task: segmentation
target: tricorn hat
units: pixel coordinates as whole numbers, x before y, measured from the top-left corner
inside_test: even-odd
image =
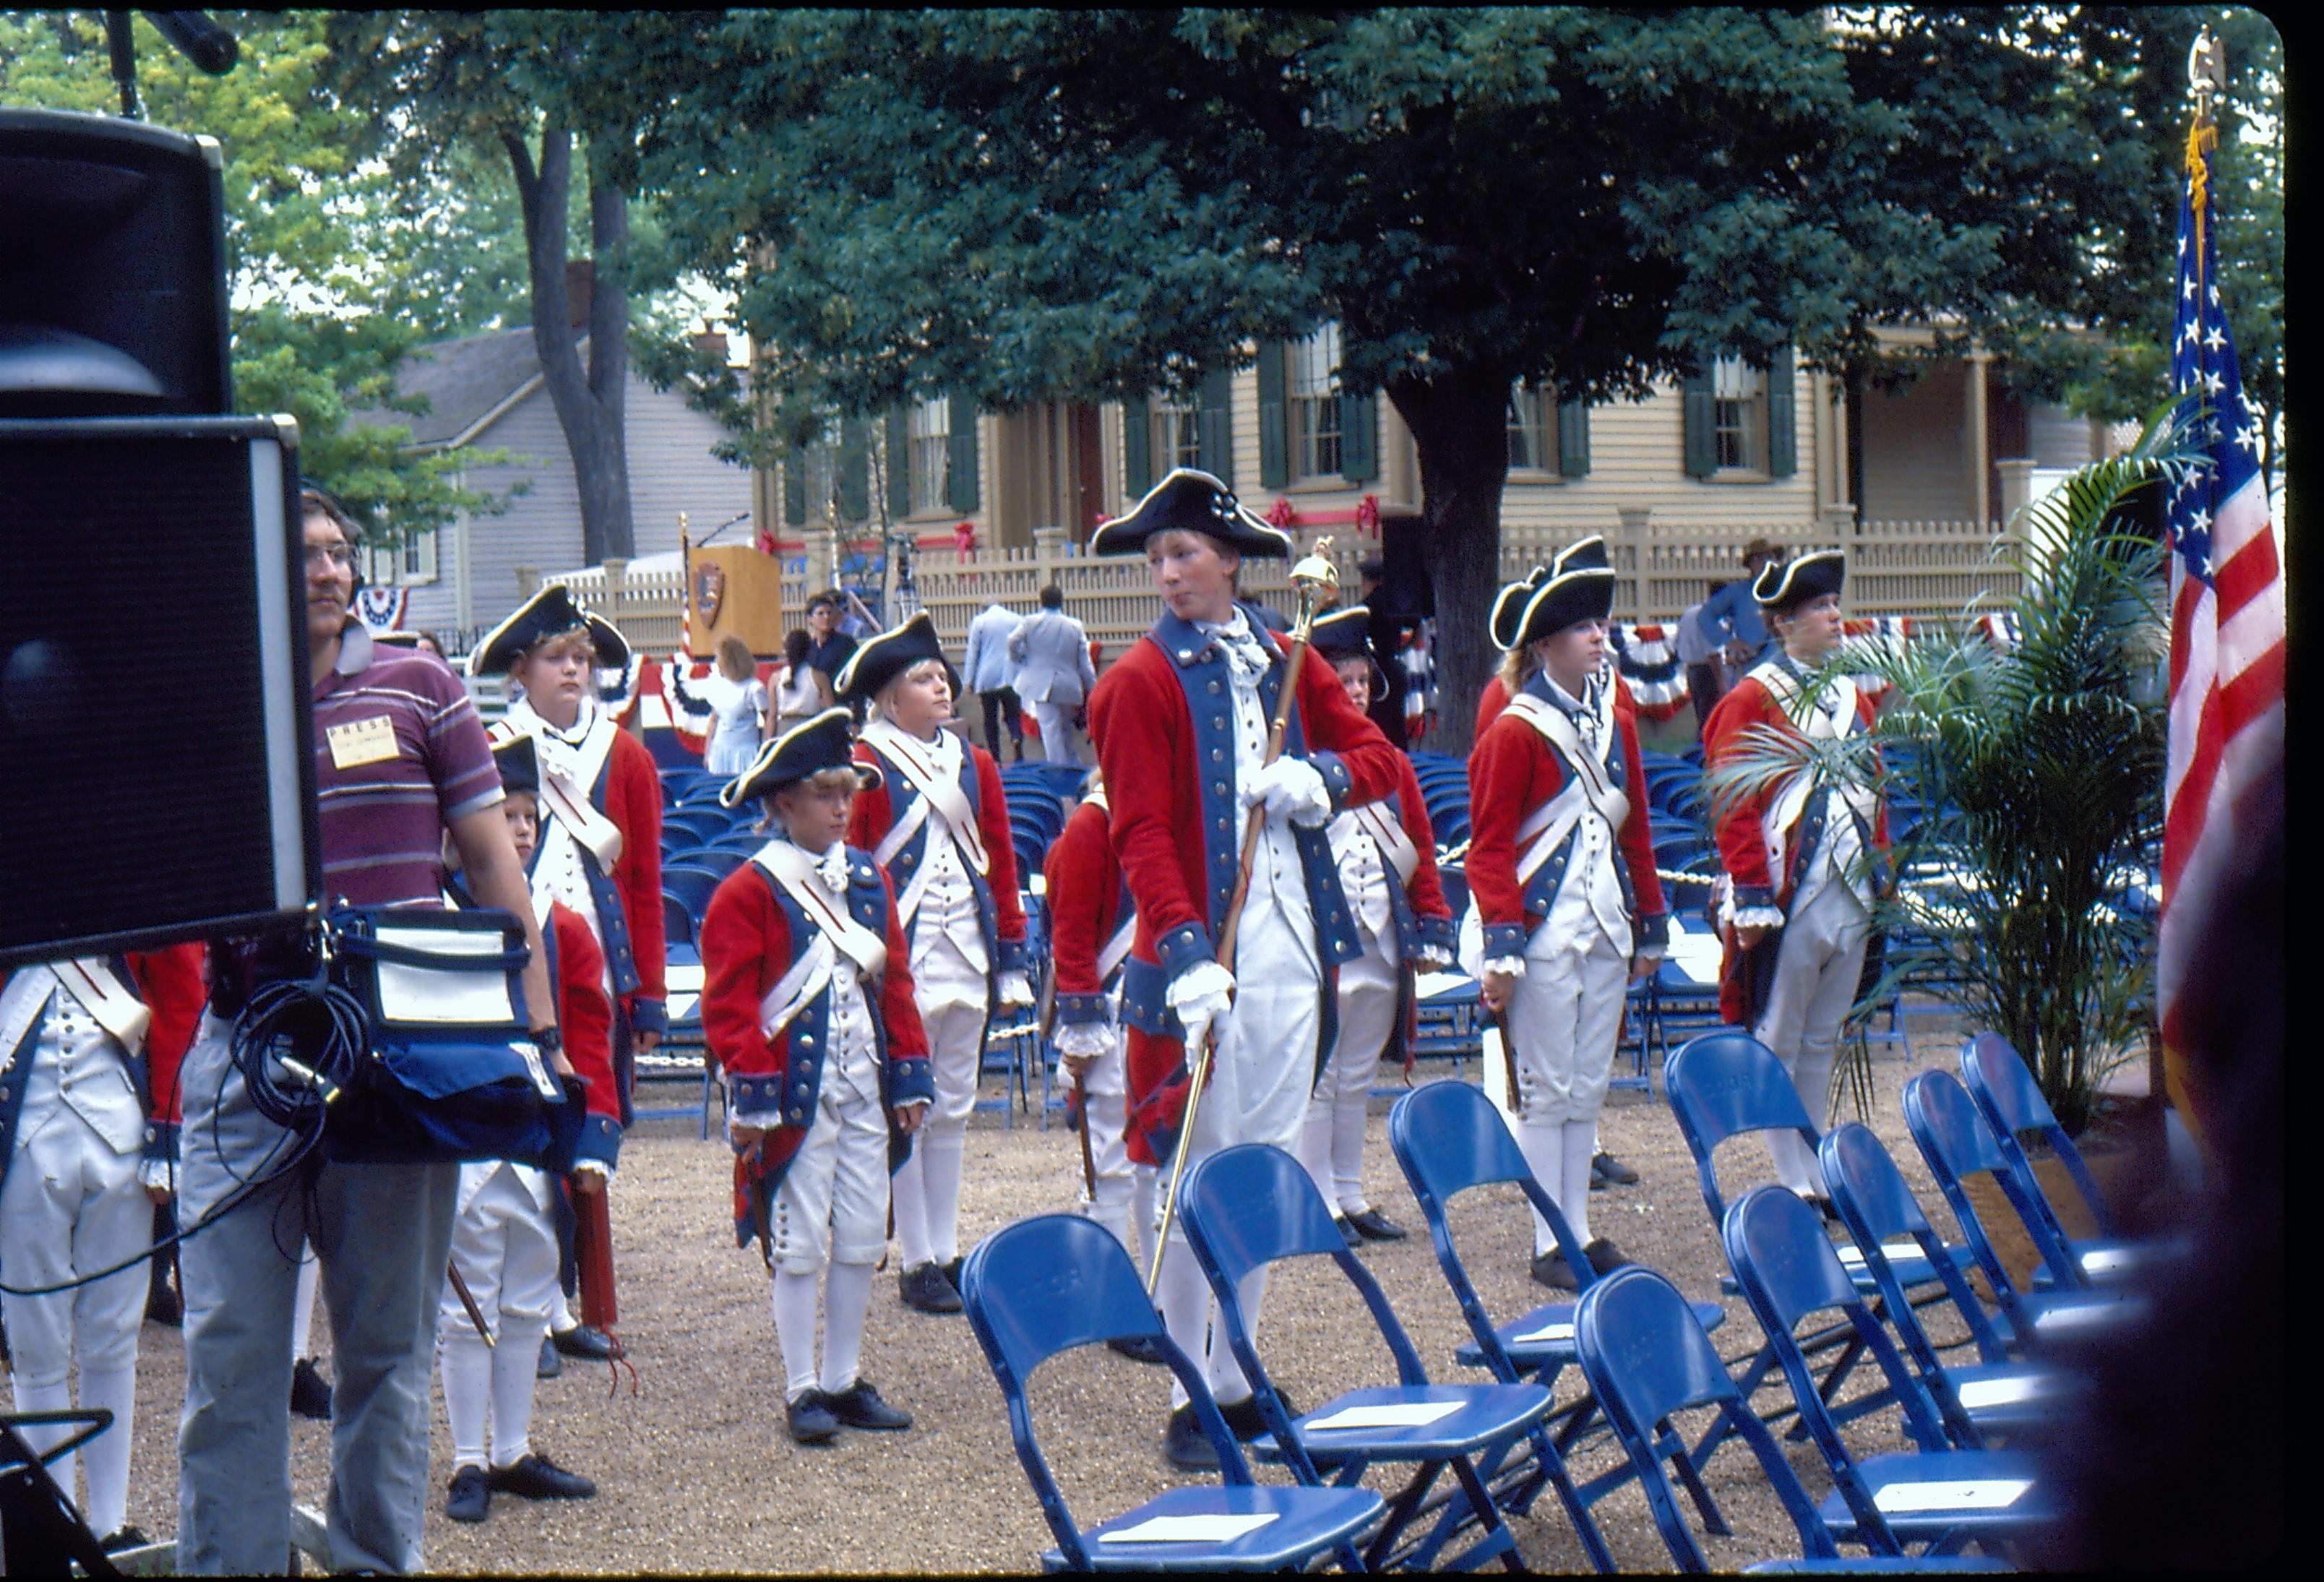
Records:
[[[540,639],[585,627],[591,636],[600,668],[625,668],[630,659],[630,646],[609,620],[583,612],[562,582],[549,583],[479,641],[468,658],[467,671],[472,677],[508,673],[528,648]]]
[[[1207,472],[1182,467],[1173,469],[1124,515],[1100,525],[1091,541],[1091,551],[1099,554],[1140,554],[1149,536],[1165,531],[1180,530],[1204,533],[1240,555],[1289,558],[1294,548],[1290,536],[1244,507],[1223,482]]]
[[[862,642],[854,651],[834,681],[836,696],[846,700],[874,698],[890,681],[921,661],[932,659],[948,665],[931,615],[922,609],[897,626]]]
[[[835,705],[764,744],[749,766],[719,792],[720,805],[732,809],[816,773],[834,768],[849,768],[856,771],[860,790],[872,790],[883,782],[878,768],[853,761],[848,709]]]
[[[1516,646],[1517,624],[1528,598],[1549,578],[1548,568],[1536,566],[1526,577],[1503,586],[1494,601],[1489,622],[1489,635],[1497,649],[1505,652]]]
[[[1753,597],[1762,608],[1784,613],[1811,599],[1827,594],[1837,596],[1843,589],[1846,560],[1840,551],[1834,550],[1804,553],[1765,567],[1752,584]]]
[[[1510,638],[1505,648],[1519,649],[1583,620],[1608,620],[1612,607],[1617,576],[1607,558],[1603,539],[1593,534],[1565,549],[1554,558],[1545,578],[1538,568],[1533,577],[1539,578],[1516,615],[1504,619],[1500,605],[1497,604],[1494,636],[1498,643],[1505,627]]]
[[[1360,604],[1329,611],[1314,618],[1310,630],[1310,647],[1316,655],[1335,665],[1342,660],[1361,659],[1370,661],[1375,690],[1386,684],[1370,634],[1370,613],[1367,606]]]
[[[538,753],[533,736],[530,733],[518,735],[493,746],[493,754],[504,792],[539,792],[540,778]]]

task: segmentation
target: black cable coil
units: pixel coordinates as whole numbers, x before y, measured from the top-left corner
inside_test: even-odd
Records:
[[[360,1002],[346,989],[317,980],[267,983],[253,990],[232,1033],[231,1052],[254,1108],[272,1124],[297,1132],[318,1131],[323,1106],[355,1084],[368,1041],[367,1016]]]

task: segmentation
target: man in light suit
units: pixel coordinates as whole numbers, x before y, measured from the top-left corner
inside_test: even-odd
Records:
[[[1074,717],[1095,681],[1086,631],[1080,621],[1062,612],[1062,590],[1054,583],[1040,590],[1040,610],[1026,620],[1008,643],[1008,654],[1020,665],[1015,686],[1020,699],[1033,708],[1045,754],[1050,763],[1075,763],[1079,758],[1071,743]]]
[[[1004,713],[1017,763],[1023,760],[1023,729],[1019,698],[1014,689],[1018,668],[1009,646],[1025,620],[996,599],[974,617],[969,627],[964,679],[967,688],[981,698],[987,748],[998,762],[1001,754],[1000,721]]]

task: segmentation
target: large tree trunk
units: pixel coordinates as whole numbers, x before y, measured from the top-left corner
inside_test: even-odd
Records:
[[[1389,383],[1386,392],[1415,437],[1421,481],[1425,554],[1434,591],[1438,711],[1434,745],[1441,751],[1462,756],[1469,751],[1478,695],[1501,657],[1489,637],[1490,606],[1499,586],[1499,506],[1508,470],[1507,406],[1513,373],[1505,367],[1470,365],[1455,366],[1433,380],[1402,379]]]
[[[543,375],[574,464],[582,521],[584,560],[587,565],[634,555],[634,537],[625,449],[627,199],[618,187],[593,172],[590,193],[594,279],[589,314],[590,355],[585,374],[576,341],[567,283],[567,235],[572,138],[569,131],[552,128],[544,134],[538,170],[521,136],[503,136],[520,194],[527,236],[534,337]]]

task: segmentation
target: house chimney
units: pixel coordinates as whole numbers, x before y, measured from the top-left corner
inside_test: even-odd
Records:
[[[701,329],[691,338],[696,350],[715,358],[721,365],[725,365],[730,356],[728,338],[724,332],[713,328],[706,322]]]
[[[594,260],[585,258],[568,261],[566,269],[566,282],[568,299],[568,328],[586,329],[591,319],[594,294]]]

